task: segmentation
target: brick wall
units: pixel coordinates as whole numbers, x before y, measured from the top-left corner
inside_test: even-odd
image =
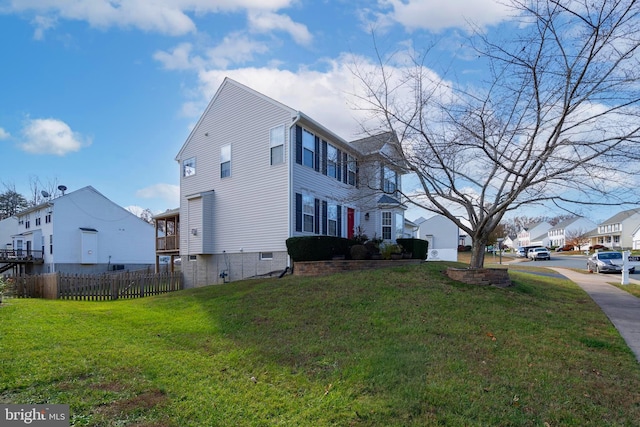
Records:
[[[317,276],[351,271],[375,269],[414,264],[418,264],[424,261],[415,259],[402,259],[398,260],[336,260],[326,261],[304,262],[294,262],[293,274],[299,276]]]
[[[494,285],[500,287],[507,287],[512,286],[507,269],[491,268],[467,269],[447,268],[446,275],[450,278],[454,280],[469,284],[484,286]]]

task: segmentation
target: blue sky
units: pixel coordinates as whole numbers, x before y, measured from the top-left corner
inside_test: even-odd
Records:
[[[425,47],[434,35],[440,40],[435,53],[459,76],[472,76],[480,71],[478,63],[458,49],[469,20],[490,32],[509,17],[509,11],[493,0],[381,0],[377,1],[245,0],[14,0],[0,0],[0,151],[3,161],[0,181],[28,196],[31,180],[37,176],[43,185],[65,184],[69,191],[90,185],[121,206],[149,208],[155,213],[179,206],[179,168],[174,158],[223,78],[229,76],[313,117],[346,139],[358,138],[358,114],[348,103],[354,84],[351,70],[355,57],[363,64],[375,62],[371,28],[375,28],[378,43],[386,52]]]

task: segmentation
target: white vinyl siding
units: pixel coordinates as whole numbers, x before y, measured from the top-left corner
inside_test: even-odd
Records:
[[[227,80],[220,88],[178,155],[187,158],[197,156],[197,176],[181,180],[181,215],[186,212],[187,204],[186,196],[213,191],[210,220],[202,226],[212,232],[207,238],[207,253],[236,253],[242,248],[244,253],[266,251],[286,251],[285,240],[289,236],[288,167],[271,167],[270,129],[290,122],[295,112],[259,94]],[[231,145],[231,177],[220,178],[220,149],[226,145]],[[181,221],[181,252],[186,253],[191,235],[187,221]],[[284,162],[288,161],[289,132],[286,127],[283,156]]]

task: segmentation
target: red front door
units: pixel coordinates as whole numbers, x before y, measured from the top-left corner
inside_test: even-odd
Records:
[[[347,234],[348,232],[347,238],[351,239],[354,235],[355,222],[354,217],[355,217],[355,213],[354,209],[350,208],[347,208]]]

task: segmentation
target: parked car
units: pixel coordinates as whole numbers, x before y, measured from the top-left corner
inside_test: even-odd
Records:
[[[622,272],[623,266],[623,257],[621,252],[609,251],[605,252],[597,252],[587,259],[587,270],[590,272],[605,273],[607,272],[618,273]],[[635,266],[629,266],[629,273],[635,273]]]
[[[573,245],[564,245],[564,246],[556,248],[556,252],[571,251],[575,250]]]
[[[543,247],[539,247],[537,248],[533,248],[529,250],[528,254],[528,258],[534,260],[532,261],[541,260],[549,260],[551,259],[549,250]]]
[[[597,244],[589,247],[589,251],[598,250],[607,250],[609,249],[605,246],[600,244]]]
[[[516,253],[517,257],[526,257],[525,247],[518,247]]]

